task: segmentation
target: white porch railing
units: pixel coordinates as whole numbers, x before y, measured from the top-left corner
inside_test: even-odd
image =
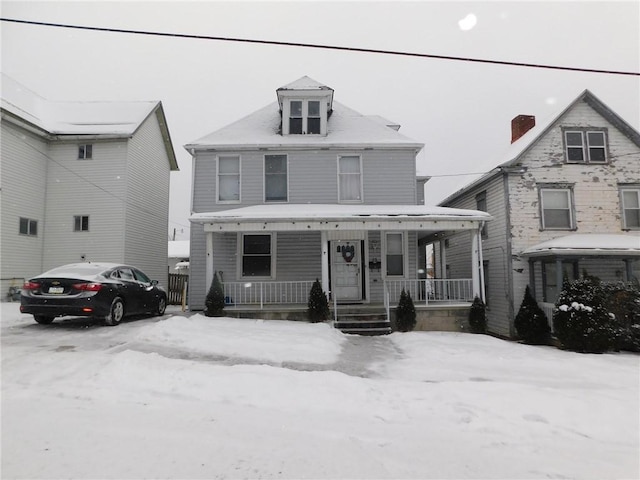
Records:
[[[239,305],[259,305],[261,309],[265,305],[274,304],[307,304],[313,281],[280,281],[270,282],[224,282],[223,285],[226,305],[230,306]]]
[[[412,280],[385,280],[385,289],[388,293],[392,302],[399,298],[402,290],[409,292],[414,302],[423,302],[427,305],[431,302],[473,302],[473,288],[472,279],[414,279]]]
[[[555,304],[551,303],[547,303],[541,302],[539,304],[540,307],[544,312],[547,318],[550,327],[552,332],[553,332],[553,312],[555,308]]]

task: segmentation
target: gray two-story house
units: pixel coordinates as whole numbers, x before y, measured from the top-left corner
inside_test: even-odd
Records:
[[[170,172],[178,169],[162,105],[159,101],[123,102],[58,102],[45,99],[4,74],[2,78],[1,141],[2,163],[1,196],[2,200],[1,253],[2,296],[22,286],[24,280],[60,265],[88,261],[134,264],[166,286],[167,279],[167,245]]]
[[[193,182],[189,305],[192,310],[203,309],[205,298],[215,272],[222,277],[229,311],[250,305],[285,312],[290,319],[305,308],[312,282],[319,279],[334,305],[396,305],[401,288],[413,291],[416,299],[428,300],[427,289],[436,299],[436,290],[446,289],[443,298],[468,302],[481,287],[481,269],[470,267],[466,278],[437,286],[426,283],[424,246],[420,239],[437,231],[451,230],[464,231],[477,240],[480,226],[491,217],[484,212],[423,206],[425,177],[416,177],[416,155],[424,145],[400,134],[398,125],[380,117],[363,115],[334,100],[334,90],[306,76],[276,90],[277,101],[242,119],[185,146],[193,157]]]
[[[513,323],[528,285],[551,321],[553,307],[565,277],[572,280],[587,275],[597,277],[604,281],[638,281],[640,277],[640,134],[587,89],[555,115],[539,121],[532,115],[517,115],[512,122],[512,142],[501,162],[491,171],[441,202],[444,207],[475,208],[491,213],[493,219],[482,231],[482,256],[485,279],[488,327],[491,332],[510,337],[516,336]],[[467,236],[450,233],[435,244],[436,271],[441,275],[465,275],[469,268],[463,256],[469,245]]]

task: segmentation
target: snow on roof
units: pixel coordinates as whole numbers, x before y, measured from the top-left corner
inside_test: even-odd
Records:
[[[419,205],[356,205],[334,204],[279,204],[277,205],[258,205],[215,212],[205,212],[192,215],[190,220],[198,223],[247,221],[284,220],[296,221],[313,220],[333,221],[338,220],[389,219],[406,218],[410,219],[441,220],[451,219],[478,220],[486,221],[492,218],[488,213],[475,210],[468,210]]]
[[[2,108],[7,111],[52,134],[69,135],[131,135],[157,106],[161,103],[157,101],[145,101],[83,102],[79,101],[69,102],[50,101],[38,95],[3,73],[2,75]]]
[[[190,258],[190,240],[178,240],[176,241],[168,241],[168,258]]]
[[[562,254],[579,255],[619,255],[640,256],[640,236],[619,234],[571,234],[546,241],[530,247],[523,251],[522,256],[537,256]]]
[[[185,148],[231,148],[236,149],[240,147],[252,148],[269,147],[315,147],[320,148],[332,146],[356,146],[369,145],[407,147],[420,149],[425,145],[401,134],[392,128],[386,126],[380,122],[334,101],[333,113],[328,120],[328,132],[327,136],[305,135],[281,135],[280,130],[281,119],[278,104],[275,102],[227,126],[186,145]]]
[[[299,79],[277,89],[278,91],[285,90],[333,90],[333,89],[314,80],[307,76],[304,76]]]

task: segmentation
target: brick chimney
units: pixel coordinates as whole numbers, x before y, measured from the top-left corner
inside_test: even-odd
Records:
[[[511,141],[512,145],[515,142],[535,126],[535,116],[529,115],[518,115],[511,121],[511,125],[512,137]]]

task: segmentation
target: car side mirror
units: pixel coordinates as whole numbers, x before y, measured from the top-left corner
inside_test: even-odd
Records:
[[[158,284],[159,283],[158,280],[151,280],[151,285],[154,286]]]

